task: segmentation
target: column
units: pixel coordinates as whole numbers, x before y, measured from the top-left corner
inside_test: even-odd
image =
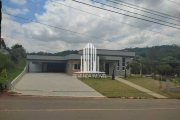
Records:
[[[87,52],[88,58],[88,64],[87,69],[88,67],[88,73],[89,71],[89,44],[88,42],[88,47],[86,48],[88,48]]]
[[[85,48],[83,48],[83,71],[85,71],[85,54],[84,56],[85,52]]]
[[[99,55],[98,57],[98,73],[99,71]]]
[[[81,57],[81,73],[82,71],[82,55]]]
[[[96,51],[96,47],[95,50],[95,71],[97,71],[97,70],[96,66],[97,68],[96,64],[97,66],[96,58],[96,54],[97,56]]]
[[[92,56],[92,43],[91,45],[91,50],[90,48],[91,52],[91,56],[90,54],[91,58],[91,65],[90,70],[92,73],[92,61],[93,63]]]

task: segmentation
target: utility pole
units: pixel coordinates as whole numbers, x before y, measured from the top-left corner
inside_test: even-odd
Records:
[[[142,63],[141,59],[139,59],[140,63],[140,77],[142,77]]]

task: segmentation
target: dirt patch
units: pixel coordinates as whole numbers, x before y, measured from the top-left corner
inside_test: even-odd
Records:
[[[15,92],[9,91],[2,91],[4,92],[0,92],[0,97],[3,96],[13,96],[18,95],[20,94]]]

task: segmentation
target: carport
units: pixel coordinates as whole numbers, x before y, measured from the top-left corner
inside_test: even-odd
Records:
[[[31,73],[43,73],[41,72],[48,73],[65,73],[66,71],[66,66],[67,62],[65,61],[63,56],[47,56],[33,55],[29,55],[27,56],[27,60],[28,72]]]

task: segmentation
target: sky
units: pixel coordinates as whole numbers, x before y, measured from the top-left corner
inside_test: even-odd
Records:
[[[161,45],[170,45],[175,44],[180,45],[180,28],[180,19],[173,20],[154,15],[141,11],[104,0],[94,0],[100,2],[119,8],[117,9],[94,2],[90,0],[76,0],[82,2],[106,9],[107,9],[125,14],[150,20],[155,22],[155,20],[120,10],[118,9],[122,9],[154,18],[169,22],[177,25],[170,25],[178,28],[173,28],[137,19],[119,14],[107,11],[82,4],[75,2],[71,0],[2,0],[2,36],[5,40],[6,46],[10,47],[15,44],[21,44],[25,48],[27,52],[38,52],[40,51],[53,53],[60,52],[66,50],[79,50],[83,48],[87,43],[91,43],[98,49],[104,49],[119,50],[127,48],[142,47]],[[146,8],[160,12],[180,18],[180,5],[174,3],[167,0],[120,0]],[[15,16],[36,21],[43,24],[39,24],[35,22],[22,19],[13,16]],[[132,26],[137,26],[145,29],[141,29]],[[175,2],[180,2],[180,0],[176,0]],[[116,0],[109,0],[112,1],[118,1]],[[9,15],[3,13],[5,13],[11,14]],[[162,22],[160,23],[169,24]],[[156,31],[158,32],[151,32]]]

